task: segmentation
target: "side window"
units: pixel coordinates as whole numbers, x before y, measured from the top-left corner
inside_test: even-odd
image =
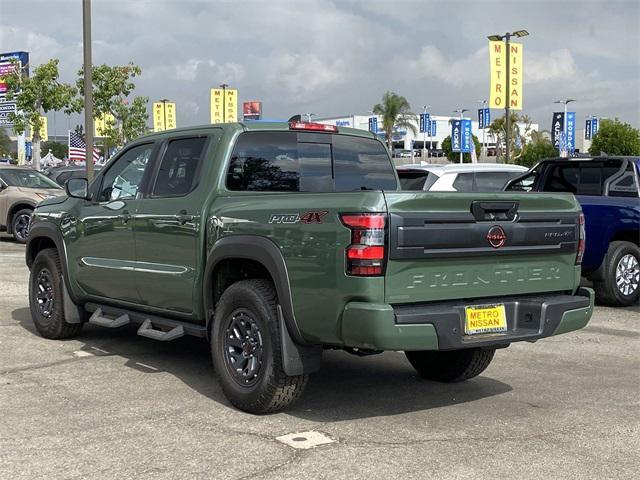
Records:
[[[207,138],[205,137],[199,137],[195,138],[186,138],[170,140],[161,162],[158,171],[152,194],[153,197],[172,196],[182,196],[187,194],[194,188],[197,183],[197,174],[202,159]]]
[[[592,166],[583,164],[580,169],[580,181],[577,193],[579,195],[586,195],[597,196],[602,195],[602,165],[596,164]]]
[[[501,191],[508,180],[515,177],[517,175],[511,175],[510,172],[475,172],[475,180],[474,191],[485,192],[494,192]]]
[[[636,182],[636,177],[633,169],[634,167],[632,162],[629,162],[627,169],[624,171],[623,175],[610,183],[608,193],[609,196],[618,197],[638,197],[638,186]]]
[[[578,165],[562,164],[552,166],[544,187],[542,191],[553,192],[569,192],[574,194],[578,193],[579,177],[580,170]]]
[[[297,132],[246,132],[239,137],[231,157],[226,183],[228,189],[239,191],[315,192],[333,190],[331,167],[331,145],[322,143],[297,143]]]
[[[120,199],[131,199],[135,198],[142,180],[144,173],[153,149],[153,144],[139,145],[128,150],[120,157],[116,161],[103,176],[101,188],[98,197],[98,201],[105,202]]]
[[[455,180],[454,180],[452,185],[456,191],[463,192],[469,192],[473,190],[473,179],[474,173],[458,173]]]
[[[376,140],[351,136],[339,135],[334,135],[333,139],[335,179],[335,191],[371,190],[397,190],[397,182],[392,164],[386,150],[382,144]]]

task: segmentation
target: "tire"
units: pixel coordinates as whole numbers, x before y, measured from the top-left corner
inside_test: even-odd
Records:
[[[301,396],[308,379],[308,375],[290,376],[286,375],[283,368],[280,329],[277,313],[277,297],[272,283],[262,279],[253,279],[236,282],[225,290],[216,306],[211,337],[211,348],[214,367],[224,393],[231,403],[241,410],[255,414],[265,414],[283,410],[289,407]]]
[[[613,241],[610,245],[603,261],[604,280],[594,281],[596,299],[603,304],[613,306],[630,306],[638,303],[640,296],[640,248],[633,243],[622,241]]]
[[[31,315],[37,331],[42,337],[50,339],[63,339],[77,336],[82,328],[82,323],[69,323],[65,322],[62,282],[63,282],[61,265],[57,249],[42,249],[37,255],[31,268],[29,282],[29,300]]]
[[[33,210],[29,209],[21,209],[14,214],[11,221],[12,233],[14,240],[19,243],[26,243],[28,236],[30,219],[32,214]]]
[[[405,352],[407,358],[411,364],[422,377],[430,380],[447,383],[460,382],[477,376],[483,372],[490,364],[494,356],[495,349],[470,348],[468,349],[445,351],[409,351]]]

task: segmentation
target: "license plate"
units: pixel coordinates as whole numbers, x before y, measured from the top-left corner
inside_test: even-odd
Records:
[[[465,308],[465,334],[470,335],[486,333],[497,333],[507,331],[507,325],[505,308],[504,304],[499,304],[495,305],[475,306],[469,306]]]

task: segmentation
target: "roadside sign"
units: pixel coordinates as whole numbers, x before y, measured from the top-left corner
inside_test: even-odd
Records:
[[[590,140],[592,136],[591,127],[592,126],[591,119],[587,119],[585,125],[585,139]]]
[[[16,62],[17,64],[17,68],[23,71],[26,76],[28,76],[29,70],[29,53],[21,51],[19,52],[14,52],[0,53],[0,77],[16,70]],[[4,82],[0,81],[0,101],[6,97],[7,86]]]
[[[453,120],[451,123],[451,147],[453,152],[461,152],[461,138],[462,134],[461,129],[461,120]]]
[[[2,102],[0,105],[0,127],[5,127],[12,126],[13,122],[10,121],[9,116],[10,113],[17,113],[16,102]]]
[[[462,132],[461,149],[462,152],[471,152],[471,144],[473,143],[472,139],[471,126],[471,119],[463,119],[461,127]]]
[[[599,126],[599,119],[595,118],[592,119],[592,123],[591,132],[592,136],[594,136],[597,134]]]
[[[431,131],[430,135],[432,136],[436,136],[437,128],[437,121],[435,120],[431,120],[430,123],[430,131]]]

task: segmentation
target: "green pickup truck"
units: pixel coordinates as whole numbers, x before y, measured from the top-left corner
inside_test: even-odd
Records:
[[[26,251],[31,313],[39,334],[56,340],[79,334],[84,322],[112,328],[136,323],[139,335],[166,342],[189,334],[209,339],[217,377],[231,404],[251,413],[267,413],[288,407],[301,395],[309,375],[320,367],[323,349],[342,349],[360,355],[403,350],[412,366],[426,379],[444,382],[462,381],[479,375],[491,362],[495,351],[517,341],[532,341],[585,327],[593,311],[593,291],[580,287],[580,263],[584,248],[584,225],[579,205],[571,194],[506,192],[483,194],[402,191],[386,148],[374,135],[360,130],[303,122],[283,123],[239,123],[179,129],[140,138],[125,147],[89,185],[85,179],[70,179],[66,185],[67,196],[45,200],[34,211]]]

